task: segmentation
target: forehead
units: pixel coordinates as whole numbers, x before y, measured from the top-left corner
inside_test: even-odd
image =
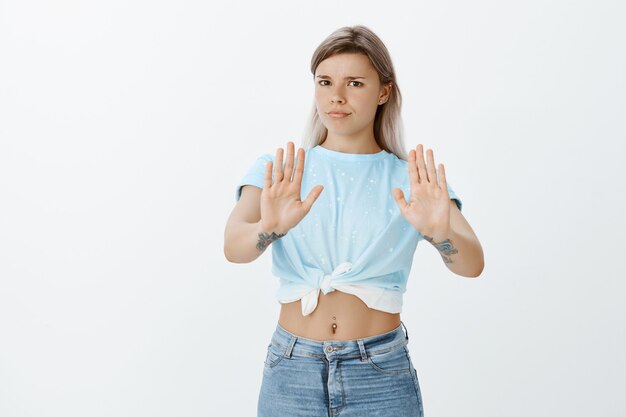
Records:
[[[323,60],[316,68],[316,75],[320,74],[343,77],[344,76],[371,76],[376,74],[376,72],[370,61],[368,56],[360,53],[342,53],[334,55]]]

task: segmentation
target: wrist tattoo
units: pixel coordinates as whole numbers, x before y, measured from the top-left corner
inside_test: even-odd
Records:
[[[458,253],[458,249],[454,247],[452,243],[448,238],[443,241],[438,243],[435,243],[433,238],[429,236],[424,236],[424,239],[431,243],[440,253],[445,263],[453,263],[453,261],[449,255]]]
[[[261,251],[265,250],[270,243],[286,235],[286,233],[281,234],[277,234],[274,232],[270,233],[264,232],[262,232],[258,234],[259,238],[259,240],[256,246],[257,249]]]

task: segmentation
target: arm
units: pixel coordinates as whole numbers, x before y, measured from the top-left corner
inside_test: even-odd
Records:
[[[234,208],[227,222],[224,233],[224,254],[227,260],[234,263],[248,263],[253,261],[258,258],[273,241],[285,235],[283,234],[277,234],[271,231],[265,231],[261,229],[260,208],[260,197],[262,189],[258,187],[250,185],[242,186],[241,197]]]
[[[449,270],[461,276],[474,278],[480,276],[484,268],[484,255],[480,242],[471,227],[462,214],[453,200],[450,200],[450,225],[447,231],[435,233],[431,235],[424,235],[424,239],[430,242],[439,252]]]

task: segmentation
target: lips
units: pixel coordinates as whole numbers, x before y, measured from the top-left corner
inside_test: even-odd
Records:
[[[331,117],[335,118],[339,118],[344,117],[352,113],[338,112],[330,112],[327,114]]]

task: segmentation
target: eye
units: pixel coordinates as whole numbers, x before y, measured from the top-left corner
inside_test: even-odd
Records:
[[[353,80],[349,82],[351,83],[355,83],[359,84],[356,86],[359,87],[364,84],[363,83],[355,80]],[[329,85],[327,84],[322,84],[320,83],[328,82],[328,80],[321,80],[317,83],[324,86]]]

